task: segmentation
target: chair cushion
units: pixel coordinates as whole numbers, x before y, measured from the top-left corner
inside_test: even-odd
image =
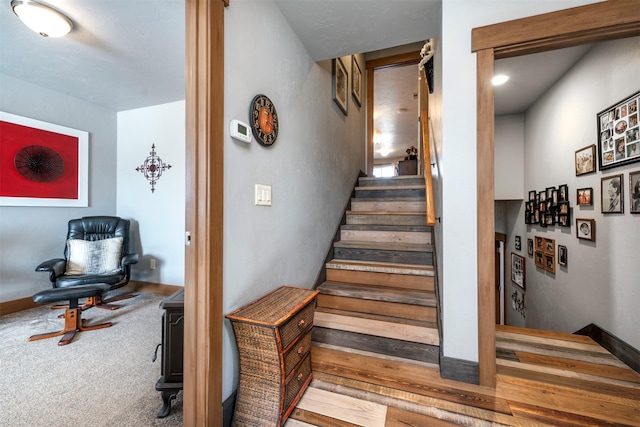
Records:
[[[68,256],[65,275],[79,275],[114,274],[121,270],[120,260],[122,256],[123,238],[120,237],[106,239],[93,241],[74,239],[67,240],[68,252]]]

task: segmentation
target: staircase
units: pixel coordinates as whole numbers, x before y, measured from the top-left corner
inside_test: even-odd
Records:
[[[438,364],[439,344],[431,230],[425,223],[425,187],[423,176],[403,176],[391,178],[360,177],[346,215],[346,223],[340,227],[340,239],[333,244],[333,259],[326,263],[326,281],[319,286],[318,305],[315,315],[313,337],[314,345],[338,351],[355,352],[382,357],[396,357],[434,364]],[[325,352],[317,351],[320,357]]]

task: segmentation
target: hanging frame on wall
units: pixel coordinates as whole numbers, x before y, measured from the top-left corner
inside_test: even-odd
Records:
[[[600,171],[631,163],[640,161],[640,126],[639,122],[640,112],[640,90],[634,94],[605,109],[597,114],[599,165]]]

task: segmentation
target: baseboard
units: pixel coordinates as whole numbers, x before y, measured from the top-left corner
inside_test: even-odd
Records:
[[[591,324],[574,333],[574,334],[587,336],[595,341],[635,371],[640,373],[640,351],[636,349],[622,340],[594,324]]]
[[[441,356],[440,361],[440,374],[443,379],[449,379],[476,385],[479,385],[479,364],[475,362],[459,359],[449,357]]]
[[[32,297],[26,297],[16,300],[8,301],[4,302],[0,302],[0,315],[9,314],[25,310],[37,307],[39,304],[34,303]]]
[[[183,288],[182,286],[169,285],[150,282],[134,281],[130,281],[123,289],[131,291],[149,293],[157,295],[169,296]]]
[[[236,399],[237,393],[237,389],[224,401],[222,405],[223,411],[223,427],[230,427],[231,425],[235,408]]]

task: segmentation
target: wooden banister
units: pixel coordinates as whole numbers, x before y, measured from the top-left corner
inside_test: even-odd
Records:
[[[429,133],[428,110],[428,89],[425,75],[421,75],[420,80],[420,115],[423,161],[423,172],[425,183],[426,222],[428,226],[434,226],[436,221],[435,214],[435,207],[433,191],[433,186],[431,170],[431,155]]]

